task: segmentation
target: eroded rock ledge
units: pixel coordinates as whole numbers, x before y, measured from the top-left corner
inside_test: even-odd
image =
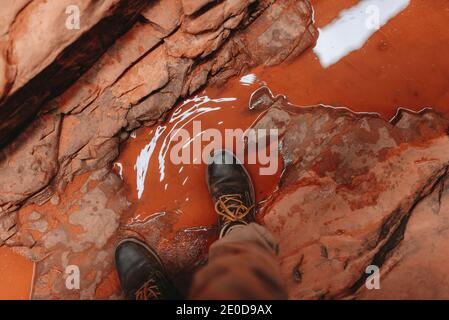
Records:
[[[1,150],[0,161],[0,244],[10,238],[16,231],[14,224],[16,210],[25,203],[45,203],[55,191],[60,190],[77,175],[90,171],[110,167],[111,162],[117,156],[119,143],[128,137],[129,132],[142,125],[151,125],[160,119],[181,98],[193,93],[207,83],[223,81],[247,68],[260,64],[275,64],[297,55],[314,42],[317,33],[312,23],[312,10],[308,1],[285,0],[228,0],[215,2],[203,1],[160,0],[150,2],[141,10],[136,23],[105,52],[98,61],[66,91],[43,106],[39,115],[27,129],[9,145]],[[14,77],[16,85],[3,92],[5,104],[15,91],[11,89],[26,81],[26,77]],[[38,65],[23,67],[39,70],[59,61],[47,59]],[[35,5],[33,1],[16,15],[22,16]],[[93,10],[98,21],[109,11],[102,7],[106,12]],[[36,108],[40,101],[38,94],[30,100],[37,102],[31,108]],[[119,1],[109,1],[111,7],[117,10]],[[39,56],[44,56],[47,49],[39,47]],[[54,8],[48,15],[63,13]],[[79,60],[72,58],[71,63],[78,64]],[[48,80],[39,82],[45,86]],[[7,110],[1,105],[0,110]]]
[[[96,1],[92,0],[63,0],[54,2],[38,0],[19,0],[2,2],[2,18],[0,22],[0,147],[3,147],[18,135],[25,126],[30,123],[45,101],[59,94],[71,84],[93,64],[117,38],[133,25],[142,9],[147,5],[148,0],[135,0],[131,1],[119,0]],[[78,28],[66,28],[66,22],[68,15],[65,8],[76,7],[81,21]]]
[[[280,240],[282,271],[292,299],[368,298],[395,299],[448,298],[449,275],[445,267],[449,254],[447,249],[449,218],[449,191],[448,182],[449,154],[448,119],[430,109],[417,113],[401,109],[390,123],[375,114],[355,114],[348,110],[321,106],[300,108],[290,105],[283,96],[274,97],[266,87],[253,94],[252,108],[268,108],[265,115],[255,127],[260,128],[278,128],[283,137],[281,152],[286,164],[279,191],[265,210],[263,222]],[[367,265],[377,265],[381,271],[381,290],[367,290],[365,286]]]

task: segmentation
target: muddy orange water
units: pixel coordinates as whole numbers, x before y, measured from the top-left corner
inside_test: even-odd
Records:
[[[260,114],[248,111],[248,101],[251,93],[261,85],[266,83],[275,94],[285,94],[293,104],[300,106],[322,104],[347,107],[355,111],[380,113],[385,119],[392,118],[399,106],[415,110],[430,107],[449,113],[449,60],[446,56],[449,52],[449,2],[442,0],[432,1],[431,7],[426,0],[412,0],[396,13],[357,50],[350,52],[336,63],[324,68],[313,48],[291,63],[269,68],[257,68],[241,78],[232,79],[222,88],[211,87],[199,93],[195,101],[188,101],[177,107],[166,123],[155,127],[138,129],[124,146],[116,163],[117,172],[121,172],[134,204],[135,214],[128,222],[140,222],[159,211],[174,210],[183,212],[179,227],[188,227],[213,224],[216,220],[204,180],[205,165],[173,165],[168,156],[173,145],[168,137],[169,133],[181,127],[192,132],[192,120],[201,121],[202,129],[216,128],[222,132],[226,128],[248,129]],[[345,10],[362,3],[355,0],[314,0],[315,23],[321,30],[340,19]],[[255,184],[258,200],[262,201],[274,192],[282,167],[274,176],[261,176],[257,165],[247,166]]]
[[[208,226],[215,223],[215,217],[204,180],[205,164],[175,165],[166,157],[173,144],[168,143],[168,132],[182,127],[192,132],[192,120],[201,120],[202,130],[215,127],[222,132],[227,128],[248,128],[260,114],[247,110],[249,96],[259,85],[266,84],[276,94],[285,94],[293,104],[302,106],[322,103],[335,106],[344,106],[359,112],[378,112],[387,120],[395,114],[397,107],[404,107],[414,110],[430,107],[449,115],[449,0],[396,0],[383,3],[401,2],[406,5],[390,17],[384,25],[364,42],[359,49],[350,52],[336,62],[324,68],[313,48],[290,63],[268,68],[257,68],[241,79],[232,79],[226,86],[219,88],[209,88],[197,94],[199,99],[179,106],[167,118],[173,122],[137,130],[122,147],[120,156],[116,161],[115,170],[121,173],[129,191],[129,198],[134,202],[132,214],[127,223],[143,221],[155,213],[167,210],[174,210],[182,213],[178,227]],[[1,248],[0,255],[0,298],[28,297],[29,288],[20,285],[9,291],[11,282],[26,284],[30,278],[31,263],[25,262],[10,252]],[[312,0],[316,24],[322,32],[344,20],[344,10],[353,8],[363,2],[356,0]],[[275,191],[281,168],[273,176],[260,176],[258,164],[248,167],[255,184],[258,201],[262,201]],[[204,103],[206,96],[211,100]],[[341,41],[349,40],[342,36]]]
[[[126,222],[130,224],[142,222],[155,213],[165,211],[177,211],[182,213],[177,226],[184,228],[213,225],[216,219],[205,181],[205,175],[206,165],[202,159],[203,155],[194,153],[193,144],[200,139],[204,131],[212,128],[217,129],[225,138],[225,131],[231,129],[241,129],[241,134],[255,122],[261,113],[247,110],[247,101],[252,92],[260,85],[258,81],[251,85],[242,85],[238,80],[234,80],[226,87],[233,96],[228,96],[219,93],[214,89],[208,89],[187,100],[170,114],[164,123],[151,128],[144,128],[137,130],[123,147],[121,154],[115,165],[115,171],[122,175],[127,185],[130,197],[134,204],[135,214]],[[268,198],[275,190],[283,168],[282,157],[274,157],[278,164],[273,175],[261,175],[258,168],[265,167],[260,164],[248,164],[247,168],[254,181],[257,183],[256,198],[259,202]],[[171,135],[184,128],[190,135],[190,141],[184,146],[189,148],[190,164],[174,164],[171,158],[171,153],[176,142]],[[200,146],[204,147],[210,142],[202,142]],[[194,124],[199,127],[194,131]],[[222,147],[226,147],[225,140]]]
[[[286,65],[259,70],[259,77],[268,83],[273,92],[286,94],[292,102],[298,105],[308,105],[320,103],[336,106],[346,106],[356,111],[378,112],[387,119],[394,115],[397,107],[405,107],[417,111],[425,107],[431,107],[449,114],[449,0],[411,0],[408,7],[392,19],[369,39],[360,50],[354,51],[335,64],[325,69],[321,67],[319,60],[311,49],[290,65]],[[356,5],[360,1],[352,0],[311,0],[314,7],[316,26],[323,28],[337,18],[342,10]]]
[[[33,264],[25,258],[12,251],[12,249],[5,247],[0,247],[0,300],[11,299],[20,300],[29,299],[31,291],[33,271]]]

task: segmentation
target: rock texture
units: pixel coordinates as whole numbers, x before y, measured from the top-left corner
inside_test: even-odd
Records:
[[[307,1],[284,0],[280,1],[229,0],[210,5],[191,16],[185,14],[182,8],[189,3],[178,0],[151,1],[142,11],[137,22],[84,74],[64,93],[45,104],[36,120],[12,143],[1,150],[0,172],[8,172],[0,176],[0,217],[4,218],[24,203],[45,203],[56,190],[61,190],[75,175],[109,166],[118,153],[119,142],[128,137],[128,133],[143,124],[150,125],[159,120],[180,98],[191,94],[208,82],[223,81],[249,67],[264,62],[277,63],[294,56],[313,43],[316,33],[311,20],[311,7]],[[289,25],[294,22],[297,27],[294,33],[289,31],[281,36],[276,31],[281,24]],[[273,46],[286,49],[271,51],[264,46]],[[10,235],[3,227],[0,234]],[[8,225],[10,231],[12,226],[3,221],[0,225]],[[263,28],[256,23],[263,19]],[[251,55],[246,48],[251,48]],[[6,239],[3,235],[0,242]]]
[[[0,24],[0,147],[4,146],[14,138],[26,124],[30,122],[45,101],[60,93],[72,83],[97,60],[104,51],[112,44],[114,40],[132,25],[147,2],[146,0],[135,0],[131,1],[117,0],[98,1],[90,0],[64,0],[60,1],[26,0],[6,0],[2,5],[2,17]],[[79,16],[80,20],[79,24],[73,22]]]
[[[218,83],[259,64],[273,65],[295,57],[314,42],[317,32],[312,23],[312,9],[308,0],[239,0],[205,1],[170,0],[136,1],[70,1],[71,5],[80,5],[81,29],[68,31],[65,26],[67,0],[55,6],[45,1],[10,1],[6,16],[0,22],[0,83],[0,139],[3,145],[33,117],[32,123],[16,138],[0,151],[0,243],[19,248],[37,264],[34,298],[115,298],[119,296],[112,268],[112,246],[121,232],[120,221],[128,205],[120,190],[120,181],[111,171],[111,163],[118,156],[119,145],[134,129],[160,121],[179,99],[192,94],[208,83]],[[176,261],[167,254],[165,258],[175,264],[174,270],[185,269],[203,255],[211,232],[200,229],[174,234],[172,240],[191,250],[185,261]],[[72,263],[80,265],[83,282],[90,284],[75,295],[65,289],[63,269]],[[128,228],[127,232],[138,232],[143,228],[160,229],[160,223],[153,228],[151,223]],[[74,198],[65,198],[60,192],[73,193]],[[146,239],[163,250],[163,246]],[[111,204],[107,197],[114,198]]]
[[[8,1],[0,22],[0,139],[2,146],[32,117],[32,123],[13,141],[0,151],[0,245],[12,246],[37,263],[33,297],[37,299],[98,298],[121,298],[112,261],[114,245],[119,238],[130,234],[141,237],[159,250],[178,286],[188,288],[188,277],[206,258],[206,250],[217,231],[206,228],[173,230],[180,216],[175,212],[158,213],[139,223],[127,223],[128,203],[119,177],[111,172],[111,163],[117,157],[119,144],[137,127],[161,121],[179,99],[194,93],[208,83],[219,83],[258,64],[273,65],[295,57],[314,42],[316,35],[309,0],[242,0],[76,1],[52,3],[38,0]],[[262,209],[261,221],[280,239],[282,273],[292,299],[372,298],[448,298],[449,275],[447,271],[449,230],[449,153],[448,120],[429,109],[416,114],[402,109],[390,123],[373,114],[357,114],[348,110],[322,106],[296,108],[282,96],[275,97],[266,87],[251,96],[250,109],[265,112],[255,127],[279,129],[282,138],[281,153],[286,165],[278,191]],[[82,22],[80,30],[64,30],[65,9],[68,4],[79,4]],[[79,265],[83,288],[74,292],[66,287],[66,267]],[[368,290],[365,286],[367,265],[377,265],[381,271],[381,290]]]
[[[282,136],[282,155],[286,164],[279,191],[264,211],[263,222],[280,240],[282,270],[291,298],[300,299],[367,298],[448,298],[449,279],[445,263],[449,258],[447,247],[447,225],[449,221],[448,200],[449,139],[448,134],[449,120],[428,109],[417,114],[402,109],[390,123],[373,114],[356,114],[347,110],[321,106],[298,108],[291,105],[282,96],[274,97],[266,87],[253,94],[251,108],[268,108],[264,117],[256,124],[256,128],[278,128]],[[365,284],[368,274],[364,272],[369,265],[378,266],[381,272],[381,290],[367,290]]]
[[[115,246],[121,238],[130,236],[140,238],[157,250],[177,287],[184,293],[188,291],[190,280],[194,273],[207,259],[207,249],[211,241],[216,238],[217,230],[209,227],[200,227],[176,230],[174,228],[179,218],[179,212],[162,212],[153,214],[143,221],[129,223],[130,204],[126,198],[126,191],[120,178],[105,168],[75,178],[67,187],[64,193],[59,196],[54,196],[43,205],[30,205],[19,209],[17,220],[18,231],[7,241],[7,245],[11,246],[36,263],[32,299],[123,299],[114,264]],[[80,274],[80,290],[73,290],[67,284],[70,266],[77,266]]]
[[[261,210],[260,220],[279,238],[281,270],[292,299],[352,299],[447,298],[448,275],[445,266],[449,253],[445,248],[448,237],[449,213],[448,175],[449,171],[448,138],[449,120],[429,109],[416,114],[402,109],[390,123],[375,114],[358,114],[345,109],[324,106],[300,107],[290,105],[284,96],[275,96],[264,86],[251,96],[250,109],[265,112],[254,128],[279,129],[282,141],[281,153],[286,165],[278,191]],[[178,287],[186,290],[192,273],[207,260],[207,246],[214,240],[217,231],[209,228],[174,229],[180,215],[174,211],[153,214],[143,221],[129,223],[125,212],[129,205],[124,196],[120,179],[105,169],[76,178],[61,197],[54,196],[42,206],[34,205],[24,206],[18,213],[19,231],[6,242],[13,246],[23,246],[23,253],[37,262],[34,298],[121,298],[112,262],[114,244],[119,238],[130,235],[142,238],[158,250]],[[66,289],[64,271],[69,264],[79,265],[83,275],[83,289],[75,292]],[[381,271],[381,290],[367,290],[365,285],[367,265],[377,265]]]
[[[112,277],[114,271],[113,258],[121,216],[129,206],[125,196],[120,178],[104,169],[78,178],[66,191],[66,194],[53,198],[43,206],[31,205],[20,210],[18,222],[20,226],[19,230],[14,237],[7,241],[9,245],[22,247],[23,254],[33,261],[39,261],[36,265],[34,280],[33,299],[90,299],[96,296],[112,298],[120,296],[120,291],[110,284],[102,286],[103,280]],[[71,287],[66,285],[68,274],[68,266],[77,266],[80,277],[80,290],[75,290]]]

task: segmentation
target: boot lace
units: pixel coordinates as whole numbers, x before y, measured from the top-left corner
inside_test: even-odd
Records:
[[[159,300],[161,296],[161,293],[159,288],[153,279],[150,279],[142,285],[142,287],[137,290],[135,294],[136,300]]]
[[[218,215],[222,217],[227,222],[243,221],[243,220],[254,207],[254,205],[248,207],[243,203],[241,199],[241,195],[237,194],[228,194],[220,196],[215,205],[215,210]]]

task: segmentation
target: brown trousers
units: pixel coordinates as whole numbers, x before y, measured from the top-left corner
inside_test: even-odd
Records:
[[[244,226],[238,226],[233,228],[222,238],[217,241],[210,247],[208,264],[195,275],[189,296],[192,299],[216,300],[220,299],[227,300],[235,300],[246,299],[250,300],[281,299],[287,299],[287,294],[281,278],[279,265],[277,260],[278,244],[267,229],[254,223]]]

